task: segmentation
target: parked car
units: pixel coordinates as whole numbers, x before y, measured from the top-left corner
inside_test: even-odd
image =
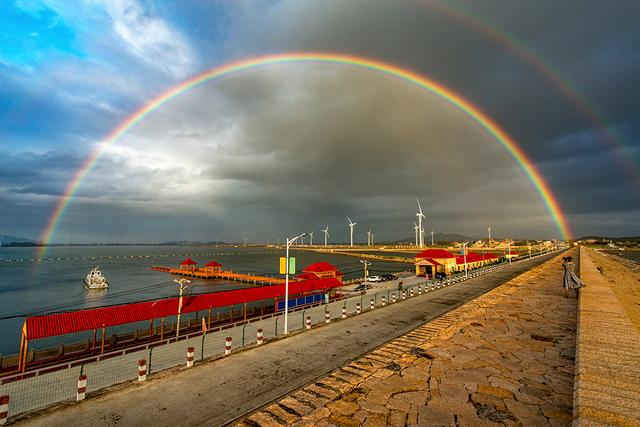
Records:
[[[364,283],[363,283],[355,287],[354,291],[358,292],[363,291],[370,289],[372,289],[372,285]]]
[[[367,282],[381,282],[385,280],[380,276],[376,275],[375,275],[374,276],[370,276],[367,278]]]
[[[399,278],[395,275],[391,274],[382,274],[381,277],[385,280],[389,281],[391,280],[395,280]]]
[[[435,278],[437,279],[446,278],[446,273],[442,272],[436,272],[435,274]]]

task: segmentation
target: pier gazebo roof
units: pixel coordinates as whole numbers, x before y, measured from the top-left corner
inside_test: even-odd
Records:
[[[187,265],[197,265],[197,262],[196,262],[189,257],[183,261],[180,265],[182,266]]]
[[[222,267],[222,264],[219,263],[213,260],[212,261],[205,265],[205,267]]]

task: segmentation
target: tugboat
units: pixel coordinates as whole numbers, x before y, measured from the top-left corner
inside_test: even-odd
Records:
[[[109,285],[106,279],[102,274],[99,269],[99,267],[94,267],[90,272],[84,280],[84,285],[87,290],[101,290],[108,289]]]

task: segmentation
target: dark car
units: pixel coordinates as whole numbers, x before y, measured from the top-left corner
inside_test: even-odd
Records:
[[[382,274],[381,276],[384,280],[388,281],[393,280],[395,280],[399,278],[395,275],[391,274]]]
[[[446,273],[442,272],[436,272],[435,274],[435,278],[437,279],[446,278]]]
[[[370,289],[372,289],[372,285],[363,283],[359,285],[353,290],[357,292],[361,291],[364,291]]]

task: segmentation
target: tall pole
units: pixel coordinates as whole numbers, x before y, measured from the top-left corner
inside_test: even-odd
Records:
[[[488,227],[488,237],[490,243],[491,240],[491,227]]]
[[[511,243],[509,239],[508,242],[508,251],[509,257],[508,255],[509,261],[509,263],[513,262],[511,260],[511,256],[510,245]]]
[[[173,282],[180,284],[179,293],[178,312],[177,316],[176,331],[176,337],[180,336],[179,335],[180,325],[181,314],[182,304],[183,293],[184,285],[185,284],[190,282],[189,280],[182,278],[181,279],[177,279]]]
[[[305,237],[306,233],[304,233],[291,239],[287,238],[286,243],[286,262],[285,285],[285,304],[284,327],[284,335],[288,334],[288,300],[289,278],[289,271],[290,267],[289,254],[289,248],[292,243],[299,238]]]
[[[354,225],[350,224],[350,246],[353,246],[353,226]]]
[[[434,232],[432,229],[431,234],[431,246],[434,246]]]
[[[465,274],[465,278],[468,278],[468,273],[466,257],[466,247],[469,242],[464,242],[463,245],[463,252],[464,262]]]
[[[371,263],[365,260],[360,260],[364,267],[364,280],[366,281],[368,278],[368,268],[371,264]]]

